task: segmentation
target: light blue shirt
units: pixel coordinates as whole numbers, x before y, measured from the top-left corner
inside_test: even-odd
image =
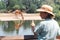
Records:
[[[38,40],[56,40],[56,36],[59,35],[60,35],[60,31],[58,23],[53,19],[49,19],[45,20],[39,23],[39,25],[35,28],[34,33],[35,31],[38,35]]]

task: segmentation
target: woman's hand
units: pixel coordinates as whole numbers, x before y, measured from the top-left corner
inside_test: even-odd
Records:
[[[32,21],[31,25],[32,29],[33,33],[35,29],[35,24],[33,20]]]
[[[35,27],[35,24],[33,20],[32,19],[31,27]]]

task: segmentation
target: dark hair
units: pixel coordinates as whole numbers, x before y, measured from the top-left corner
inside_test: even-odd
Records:
[[[54,16],[48,13],[46,14],[48,14],[46,18],[44,19],[52,19],[53,17]]]

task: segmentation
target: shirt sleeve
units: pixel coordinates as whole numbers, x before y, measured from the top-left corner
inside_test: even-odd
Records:
[[[58,25],[57,36],[60,36],[60,27]]]
[[[57,24],[57,28],[58,26],[57,31],[57,36],[60,36],[60,28],[58,22]]]
[[[39,23],[35,28],[34,32],[38,33],[37,34],[41,32],[43,29],[43,23]]]

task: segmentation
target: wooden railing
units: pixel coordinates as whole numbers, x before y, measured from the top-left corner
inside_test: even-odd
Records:
[[[27,35],[23,36],[0,36],[0,40],[37,40],[37,36],[31,35]],[[59,37],[58,35],[56,40],[60,40],[60,35]]]
[[[13,13],[0,13],[0,21],[13,21],[18,20],[22,20],[21,15],[17,15],[17,16]],[[39,13],[33,14],[29,14],[23,13],[24,20],[42,20],[40,16],[39,17]],[[17,17],[18,17],[18,18],[17,19]]]

